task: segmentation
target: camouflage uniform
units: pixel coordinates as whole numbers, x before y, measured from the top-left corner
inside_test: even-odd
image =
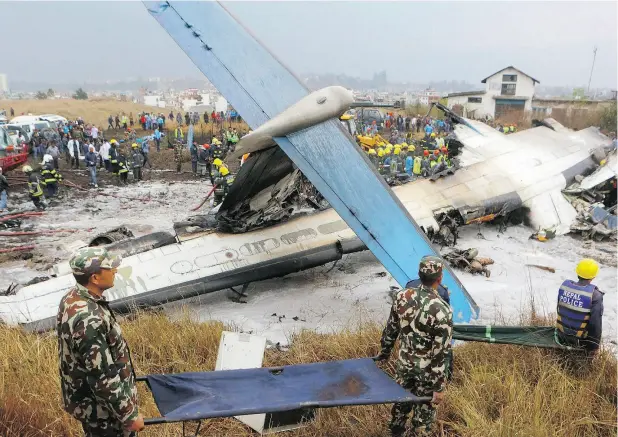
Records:
[[[177,141],[174,146],[174,159],[176,163],[176,169],[179,174],[181,172],[182,158],[183,151],[185,147],[183,143],[179,141]]]
[[[451,348],[452,330],[452,311],[449,305],[441,299],[437,291],[422,284],[418,287],[401,290],[397,295],[381,340],[381,357],[388,357],[397,338],[400,337],[400,346],[398,359],[396,365],[396,381],[403,387],[410,390],[416,396],[432,396],[434,392],[441,392],[445,389],[447,357]],[[435,407],[430,403],[421,404],[395,403],[392,410],[392,418],[389,426],[393,436],[404,436],[408,415],[413,412],[411,420],[415,435],[422,435],[429,430],[435,419]],[[441,273],[443,265],[440,259],[435,257],[424,257],[419,266],[419,274],[437,279]]]
[[[81,422],[86,436],[114,436],[133,435],[123,430],[123,425],[136,419],[138,415],[137,392],[129,348],[122,335],[122,331],[104,297],[95,296],[82,285],[78,284],[61,299],[57,319],[57,329],[61,384],[64,409]],[[104,269],[116,268],[120,263],[120,258],[110,256],[104,248],[89,248],[79,250],[70,261],[70,265],[75,275],[90,275]]]

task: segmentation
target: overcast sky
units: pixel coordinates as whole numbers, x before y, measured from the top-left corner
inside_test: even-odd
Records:
[[[368,78],[382,69],[386,70],[390,80],[416,82],[436,80],[463,80],[476,83],[505,66],[513,65],[539,80],[542,85],[582,85],[588,82],[594,45],[599,48],[591,87],[617,87],[617,2],[383,2],[234,2],[226,5],[263,43],[296,73],[335,73]],[[141,2],[0,2],[0,73],[8,73],[9,80],[63,82],[118,80],[129,77],[200,77],[200,73],[166,33],[147,12]]]

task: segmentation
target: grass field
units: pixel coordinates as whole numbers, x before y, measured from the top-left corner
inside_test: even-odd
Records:
[[[599,355],[589,371],[575,373],[566,369],[564,356],[547,350],[507,346],[468,343],[455,349],[455,369],[453,382],[448,386],[445,403],[439,408],[439,422],[434,435],[472,437],[607,437],[616,435],[616,358],[606,351]],[[78,424],[61,410],[57,363],[56,340],[54,334],[38,335],[24,333],[19,329],[0,326],[0,436],[80,436]],[[214,370],[220,334],[226,328],[220,322],[198,323],[188,317],[174,322],[159,314],[143,314],[121,324],[131,347],[137,374]],[[267,351],[264,366],[272,366],[372,356],[376,354],[381,331],[381,326],[369,325],[345,332],[328,335],[305,331],[294,336],[291,348],[288,352]],[[319,410],[316,421],[305,428],[285,434],[295,437],[345,437],[386,436],[390,405],[338,408]],[[251,436],[249,429],[233,419],[215,419],[204,422],[200,436]],[[181,435],[179,425],[162,425],[149,428],[142,435],[168,437]],[[157,416],[155,404],[143,386],[139,389],[141,409],[146,417]],[[391,362],[386,365],[387,371],[392,372]]]

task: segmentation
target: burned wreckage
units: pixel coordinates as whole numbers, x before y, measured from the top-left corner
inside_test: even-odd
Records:
[[[150,238],[147,244],[116,245],[115,251],[126,256],[118,273],[115,287],[107,292],[113,308],[125,313],[136,307],[147,307],[288,274],[338,260],[345,254],[367,249],[363,243],[279,147],[275,147],[254,151],[239,171],[228,195],[219,207],[202,216],[195,216],[175,226],[177,234],[175,243],[168,236],[161,246]],[[580,186],[591,188],[616,177],[615,151],[607,155],[612,142],[595,128],[571,131],[554,122],[506,136],[483,123],[462,118],[447,112],[455,124],[454,139],[463,145],[459,154],[460,168],[453,175],[433,181],[423,179],[392,188],[395,195],[422,229],[441,242],[453,242],[457,226],[510,218],[525,210],[527,223],[535,229],[553,229],[558,233],[569,232],[579,213],[561,192],[579,181]],[[44,282],[21,288],[14,296],[0,296],[0,316],[6,323],[23,325],[34,330],[51,327],[59,299],[75,282],[66,263],[54,266],[55,277]],[[357,186],[357,196],[363,196],[363,186]],[[342,161],[340,171],[346,171]]]
[[[550,118],[538,123],[536,128],[513,135],[506,136],[482,123],[464,119],[440,104],[436,104],[457,128],[447,139],[458,168],[457,173],[443,178],[417,180],[407,184],[396,184],[394,190],[434,244],[448,247],[456,244],[458,227],[470,224],[488,222],[502,225],[525,223],[534,229],[551,229],[560,234],[583,229],[576,217],[582,218],[583,198],[594,189],[598,200],[599,192],[615,198],[615,192],[602,191],[595,186],[584,189],[598,178],[598,185],[615,183],[616,170],[615,166],[616,152],[610,153],[611,141],[593,127],[574,133]],[[184,239],[203,232],[242,233],[265,228],[294,218],[326,210],[331,206],[279,147],[253,153],[240,170],[228,196],[219,208],[175,224],[176,231]],[[595,214],[589,213],[588,218],[604,220],[597,204]],[[605,219],[612,226],[612,212],[608,210]],[[242,142],[236,154],[243,153]],[[594,172],[601,175],[584,178]],[[340,169],[345,172],[345,162]]]

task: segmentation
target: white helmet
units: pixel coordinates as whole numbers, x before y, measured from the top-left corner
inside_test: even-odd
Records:
[[[45,163],[51,162],[53,161],[53,157],[49,154],[45,154],[43,158],[43,160],[42,164],[47,164]]]

